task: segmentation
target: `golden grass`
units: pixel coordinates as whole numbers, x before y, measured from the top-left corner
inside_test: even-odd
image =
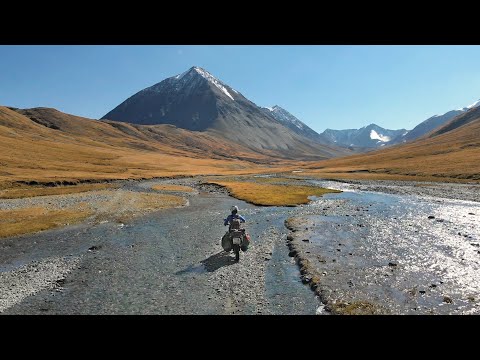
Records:
[[[165,185],[156,185],[152,186],[152,189],[162,191],[166,191],[185,192],[193,192],[193,188],[192,188],[188,186],[175,185],[167,184]]]
[[[96,190],[100,190],[117,187],[117,185],[109,184],[86,184],[84,185],[58,186],[56,187],[30,186],[26,186],[26,185],[14,188],[4,189],[6,190],[0,190],[0,199],[11,199],[31,197],[41,196],[58,195],[64,195],[69,194],[86,192]]]
[[[265,177],[247,176],[238,177],[240,181],[252,181],[258,183],[273,184],[290,183],[295,181],[299,179],[292,178],[280,177],[273,177],[275,176],[269,177]]]
[[[342,191],[309,186],[280,185],[264,184],[259,184],[250,182],[226,181],[210,181],[212,183],[226,187],[232,196],[236,198],[256,205],[275,206],[294,206],[302,204],[307,204],[309,201],[308,196],[321,196],[327,193],[337,193]]]
[[[85,219],[91,215],[91,211],[83,209],[53,210],[49,210],[42,208],[24,208],[26,209],[10,210],[4,210],[0,211],[0,238],[8,237],[40,231],[46,230],[67,224],[77,223]]]

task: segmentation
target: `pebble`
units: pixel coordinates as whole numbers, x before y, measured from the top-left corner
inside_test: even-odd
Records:
[[[448,296],[444,296],[443,298],[443,302],[450,304],[454,303],[453,302],[453,300]]]

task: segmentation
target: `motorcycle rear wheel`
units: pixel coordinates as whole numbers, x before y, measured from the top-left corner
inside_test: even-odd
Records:
[[[238,244],[234,244],[233,246],[233,250],[235,254],[235,261],[238,262],[239,260],[240,254],[239,256],[240,252],[240,246]]]

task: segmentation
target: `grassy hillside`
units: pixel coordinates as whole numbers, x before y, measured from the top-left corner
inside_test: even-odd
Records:
[[[15,111],[6,107],[0,107],[0,184],[15,181],[28,181],[51,182],[113,179],[144,178],[185,174],[220,174],[260,172],[270,169],[266,164],[271,160],[266,156],[250,152],[237,146],[233,148],[230,144],[202,133],[194,133],[167,125],[136,127],[132,125],[98,121],[65,114],[53,109],[44,108]]]

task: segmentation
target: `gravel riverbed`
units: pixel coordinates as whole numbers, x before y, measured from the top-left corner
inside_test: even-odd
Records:
[[[285,241],[287,229],[282,225],[286,215],[297,209],[255,207],[227,196],[224,189],[203,185],[199,179],[177,179],[136,182],[125,182],[122,191],[146,193],[159,193],[151,189],[152,185],[165,183],[194,186],[194,193],[177,193],[188,199],[187,206],[153,212],[134,218],[124,223],[106,221],[98,224],[86,223],[19,237],[3,239],[0,243],[0,286],[6,290],[0,293],[3,314],[273,314],[277,313],[298,314],[314,314],[320,304],[316,296],[301,282],[296,264],[289,259]],[[246,253],[241,253],[240,263],[235,263],[233,254],[224,252],[220,245],[220,240],[226,229],[222,223],[233,204],[238,205],[247,220],[246,227],[252,238],[252,245]],[[40,271],[26,281],[33,290],[20,296],[11,282],[26,280],[17,274],[25,267],[46,261],[52,257],[65,261],[77,259],[68,272]],[[58,280],[62,284],[59,291]]]

